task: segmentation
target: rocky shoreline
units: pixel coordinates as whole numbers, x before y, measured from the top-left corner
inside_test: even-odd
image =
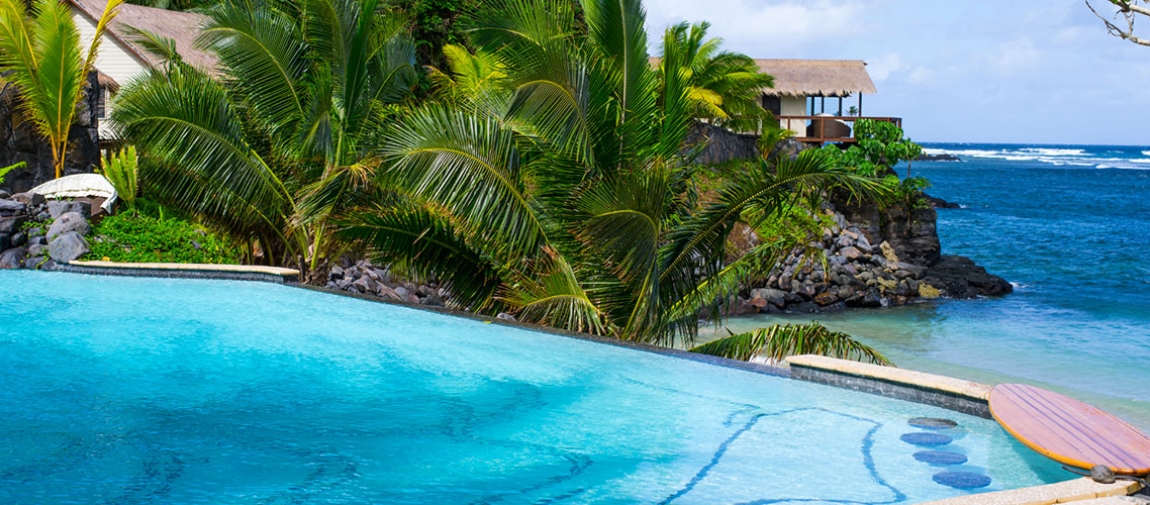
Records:
[[[853,308],[872,308],[898,306],[938,298],[969,299],[981,296],[1001,296],[1013,291],[1012,285],[1000,277],[990,274],[967,257],[942,255],[936,229],[937,215],[933,207],[913,210],[891,209],[884,213],[872,208],[845,206],[842,213],[831,204],[826,211],[836,223],[815,240],[789,254],[763,284],[754,286],[740,293],[728,314],[737,316],[761,313],[808,313],[835,312]]]

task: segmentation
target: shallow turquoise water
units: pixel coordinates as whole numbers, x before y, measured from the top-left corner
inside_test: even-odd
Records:
[[[1070,475],[1010,439],[992,422],[936,408],[634,350],[292,288],[254,283],[114,278],[23,271],[0,274],[0,503],[13,504],[526,503],[911,503],[965,493],[935,483],[932,477],[945,469],[914,460],[916,448],[899,437],[921,431],[906,424],[917,416],[947,417],[961,424],[943,450],[966,455],[970,461],[956,469],[991,477],[990,491],[1065,479]]]
[[[945,302],[908,307],[818,316],[832,328],[854,334],[882,351],[903,367],[991,382],[1025,382],[1046,387],[1095,403],[1150,433],[1150,147],[957,145],[935,144],[930,150],[958,154],[962,163],[913,163],[912,173],[932,180],[931,194],[964,205],[964,209],[939,209],[938,229],[944,253],[965,255],[1016,285],[1016,293],[1000,299]],[[772,322],[763,318],[731,321],[732,330],[744,330]]]

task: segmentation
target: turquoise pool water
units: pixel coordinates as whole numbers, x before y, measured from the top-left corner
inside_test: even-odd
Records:
[[[1041,484],[1070,476],[1012,440],[993,422],[935,408],[652,353],[281,286],[253,283],[94,277],[55,273],[0,271],[0,503],[41,505],[85,503],[145,504],[576,503],[912,503],[967,493],[935,482],[936,474],[955,471],[991,478],[984,491]],[[933,467],[903,435],[929,432],[907,424],[919,416],[950,418],[960,427],[939,432],[953,441],[934,448],[966,463]]]

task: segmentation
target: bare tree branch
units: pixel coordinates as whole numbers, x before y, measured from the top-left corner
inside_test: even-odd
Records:
[[[1107,17],[1096,10],[1089,0],[1084,0],[1087,6],[1099,19],[1103,21],[1109,33],[1122,39],[1127,40],[1136,44],[1150,47],[1150,39],[1140,37],[1134,34],[1136,20],[1145,18],[1150,22],[1150,8],[1138,3],[1145,0],[1107,0],[1110,4],[1118,9],[1112,16]]]

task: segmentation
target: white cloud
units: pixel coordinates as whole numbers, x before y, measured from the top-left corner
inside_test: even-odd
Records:
[[[887,79],[891,74],[906,69],[907,65],[898,53],[889,53],[881,57],[867,62],[867,69],[872,78],[877,81],[882,81]]]
[[[919,66],[914,69],[906,78],[907,82],[917,85],[928,84],[934,81],[935,72],[930,68]]]
[[[1042,53],[1029,38],[1017,38],[1000,44],[996,55],[989,56],[989,63],[995,69],[1004,74],[1012,74],[1024,71],[1038,66],[1042,58]]]

